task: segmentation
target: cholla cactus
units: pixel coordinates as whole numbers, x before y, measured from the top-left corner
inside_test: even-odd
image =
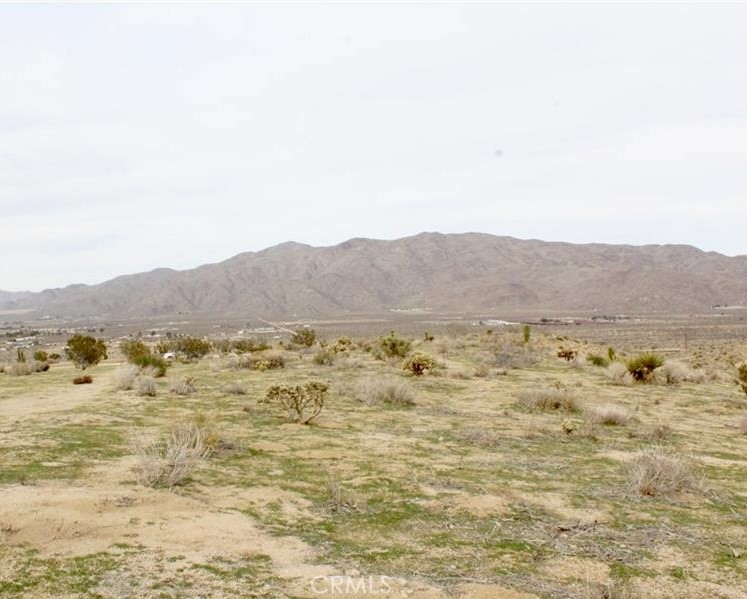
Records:
[[[279,402],[286,411],[288,419],[292,422],[307,424],[321,413],[324,406],[328,385],[318,381],[312,381],[302,386],[298,385],[294,386],[275,385],[266,390],[266,402]]]

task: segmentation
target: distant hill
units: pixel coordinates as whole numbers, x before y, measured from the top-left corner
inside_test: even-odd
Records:
[[[729,257],[689,246],[671,245],[640,246],[546,242],[473,233],[465,234],[425,233],[396,240],[353,239],[332,247],[316,247],[290,242],[256,252],[243,253],[221,262],[183,271],[160,269],[145,273],[121,276],[97,285],[77,285],[35,293],[0,293],[0,309],[31,309],[49,315],[130,317],[164,315],[187,312],[239,314],[273,317],[325,317],[384,313],[392,310],[421,309],[453,313],[490,313],[502,311],[599,311],[605,313],[695,312],[710,310],[713,305],[747,305],[747,256]]]

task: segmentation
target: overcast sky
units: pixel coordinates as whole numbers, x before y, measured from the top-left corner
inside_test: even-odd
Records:
[[[35,290],[77,282],[95,283],[116,275],[162,267],[187,268],[291,240],[326,246],[353,237],[394,238],[423,231],[459,232],[470,231],[572,242],[684,243],[729,254],[747,254],[747,5],[570,5],[184,5],[0,5],[0,290]]]

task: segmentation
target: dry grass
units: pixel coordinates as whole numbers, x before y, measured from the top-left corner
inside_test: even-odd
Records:
[[[26,362],[15,362],[5,367],[4,371],[11,376],[25,376],[29,375],[33,373],[31,366]]]
[[[605,405],[587,410],[585,416],[591,423],[609,426],[626,426],[636,417],[623,407],[611,404]]]
[[[25,362],[15,362],[8,364],[2,365],[0,372],[4,372],[12,376],[27,376],[32,374],[49,370],[49,365],[48,363],[35,360],[30,360]]]
[[[694,370],[681,362],[674,360],[667,360],[663,365],[655,370],[653,374],[653,379],[655,383],[677,385],[687,382],[695,383],[699,384],[705,382],[706,376],[704,372],[698,370]]]
[[[627,585],[623,582],[612,580],[605,583],[588,584],[582,593],[581,599],[634,599],[634,596]]]
[[[519,395],[519,402],[525,407],[532,410],[562,411],[567,412],[578,412],[582,411],[582,404],[574,394],[568,389],[548,386],[535,389],[522,391]]]
[[[233,381],[226,384],[224,388],[224,392],[228,394],[235,395],[247,395],[247,390],[245,386],[238,382]]]
[[[636,495],[658,497],[670,497],[686,492],[697,491],[700,486],[696,480],[690,462],[681,457],[664,454],[658,447],[650,450],[645,450],[635,455],[629,466],[629,490]]]
[[[171,488],[184,482],[194,470],[210,453],[204,428],[193,422],[188,422],[173,427],[164,439],[144,436],[137,436],[132,439],[132,450],[136,457],[135,472],[139,483],[146,486]]]
[[[742,417],[738,425],[738,430],[739,428],[740,433],[747,435],[747,415],[746,417]]]
[[[155,397],[157,392],[157,384],[155,378],[148,376],[142,376],[135,382],[135,392],[140,396]]]
[[[621,386],[629,386],[633,384],[634,380],[632,376],[625,365],[620,362],[612,362],[605,370],[605,375],[613,384]]]
[[[139,373],[139,368],[132,364],[127,363],[119,366],[115,371],[113,376],[114,380],[114,386],[116,390],[126,391],[132,389],[135,381]]]
[[[194,377],[188,377],[181,377],[173,381],[170,386],[171,393],[184,396],[194,393],[196,390]]]
[[[361,380],[356,387],[355,394],[360,401],[369,405],[383,404],[392,405],[413,405],[415,402],[413,393],[409,384],[404,381],[394,378],[376,378],[370,377]]]

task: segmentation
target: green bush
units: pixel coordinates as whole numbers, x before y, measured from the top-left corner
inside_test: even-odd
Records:
[[[125,340],[120,343],[120,350],[127,361],[135,363],[135,360],[143,356],[148,356],[152,353],[150,348],[146,344],[139,340]]]
[[[131,362],[142,369],[149,368],[154,369],[154,376],[158,378],[165,376],[166,370],[170,365],[170,363],[162,358],[152,354],[145,354],[134,357]]]
[[[232,341],[232,350],[238,353],[253,353],[270,349],[270,345],[265,340],[247,339]]]
[[[211,352],[211,343],[206,339],[202,339],[188,336],[177,339],[174,344],[176,351],[189,360],[196,360],[201,358]]]
[[[33,359],[39,362],[48,362],[49,360],[49,356],[46,351],[41,350],[37,350],[33,355]]]
[[[387,358],[399,357],[404,358],[410,352],[411,346],[411,342],[397,335],[396,331],[391,331],[388,335],[379,339],[379,348],[382,354]]]
[[[78,367],[82,369],[98,364],[102,360],[107,359],[107,347],[104,341],[93,337],[76,334],[67,341],[66,353],[68,358]]]
[[[434,369],[436,367],[436,363],[435,359],[428,355],[420,352],[416,352],[402,363],[402,369],[416,376],[422,376],[426,371]]]
[[[528,344],[530,340],[531,336],[531,326],[527,324],[524,324],[522,328],[522,332],[523,340],[524,344]]]
[[[664,360],[658,355],[652,352],[646,352],[628,361],[627,366],[628,371],[635,381],[647,383],[652,381],[654,372],[658,368],[664,365]]]
[[[311,328],[303,328],[295,331],[290,341],[295,344],[307,347],[311,347],[315,343],[317,339],[317,335],[315,330]]]
[[[738,367],[737,378],[737,383],[745,394],[747,394],[747,364],[742,364]]]
[[[589,362],[595,366],[604,367],[608,367],[611,361],[603,356],[593,354],[589,354],[586,358]]]

